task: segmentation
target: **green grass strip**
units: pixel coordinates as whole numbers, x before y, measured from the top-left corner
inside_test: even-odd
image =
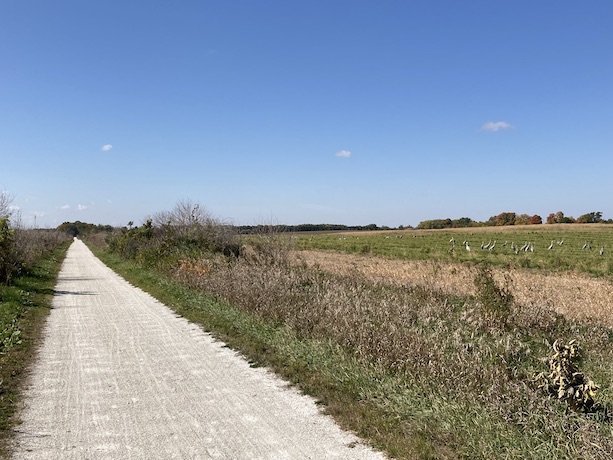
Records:
[[[28,371],[36,356],[36,350],[40,343],[42,330],[51,307],[51,302],[58,273],[69,243],[65,243],[57,248],[37,264],[27,273],[14,279],[10,286],[0,284],[0,458],[8,458],[13,427],[18,423],[16,415],[23,387],[28,375]]]

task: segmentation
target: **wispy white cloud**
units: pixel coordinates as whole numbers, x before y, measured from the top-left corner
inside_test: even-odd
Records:
[[[110,151],[113,147],[111,144],[106,144],[101,147],[102,152],[103,151],[106,152]]]
[[[337,158],[338,157],[343,158],[350,158],[352,155],[351,151],[345,150],[341,150],[336,153]]]
[[[78,211],[82,211],[88,208],[86,205],[78,204],[76,208]]]
[[[496,132],[503,130],[509,129],[514,127],[510,123],[503,121],[489,121],[481,126],[481,130],[485,131]]]
[[[61,205],[60,209],[70,209],[70,205],[67,204],[62,206]]]

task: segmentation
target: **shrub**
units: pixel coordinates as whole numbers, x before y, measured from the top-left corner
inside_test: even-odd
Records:
[[[0,220],[0,282],[6,283],[9,282],[16,269],[16,263],[17,263],[14,252],[15,232],[9,226],[9,221],[8,217],[2,217]]]
[[[154,266],[162,267],[168,264],[172,264],[188,257],[197,257],[203,253],[222,254],[226,256],[238,256],[240,247],[235,230],[231,226],[213,218],[199,205],[186,201],[178,203],[172,211],[160,212],[141,226],[110,235],[107,240],[110,250],[128,258]]]

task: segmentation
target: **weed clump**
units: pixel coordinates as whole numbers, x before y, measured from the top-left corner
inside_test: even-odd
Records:
[[[592,380],[579,371],[578,366],[581,358],[579,345],[574,339],[564,345],[557,339],[552,345],[553,353],[549,360],[550,374],[546,375],[539,373],[535,379],[539,386],[553,396],[567,404],[567,408],[576,412],[592,412],[595,408],[594,397],[598,387]]]
[[[476,298],[480,306],[482,315],[487,325],[495,327],[505,327],[508,323],[510,318],[512,305],[514,300],[508,284],[500,287],[495,280],[489,267],[480,267],[474,280],[476,291]]]

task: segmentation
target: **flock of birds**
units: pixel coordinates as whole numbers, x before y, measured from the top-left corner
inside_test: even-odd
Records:
[[[527,241],[521,246],[511,242],[509,246],[508,241],[506,241],[498,246],[505,248],[510,247],[510,250],[516,254],[532,252],[532,254],[535,250],[535,242]],[[497,240],[487,242],[482,241],[480,249],[484,251],[493,251],[497,246]],[[557,246],[564,246],[564,239],[558,240],[560,241],[552,240],[546,250],[551,251]],[[450,246],[449,251],[451,253],[455,252],[456,239],[453,236],[449,241]],[[584,251],[592,251],[592,246],[591,241],[585,241],[585,242],[581,249]],[[463,240],[462,245],[467,252],[471,252],[472,248],[467,240]],[[405,235],[398,235],[392,236],[386,235],[384,239],[397,238],[403,238]],[[605,250],[602,245],[598,252],[600,256],[604,256]],[[346,240],[348,237],[342,236],[337,238],[340,240]],[[313,237],[310,238],[312,241]]]
[[[511,241],[510,248],[515,254],[519,254],[521,252],[534,252],[535,247],[534,242],[529,241],[520,246]],[[496,246],[497,242],[495,239],[492,243],[491,239],[487,244],[483,241],[481,244],[481,250],[488,251],[493,251]],[[556,245],[561,247],[564,243],[564,239],[558,241],[552,240],[550,245],[547,248],[548,251],[552,251]],[[582,248],[585,251],[591,251],[592,249],[591,241],[586,241]],[[455,252],[455,238],[452,237],[449,241],[451,246],[449,252]],[[471,248],[467,240],[463,240],[462,244],[467,252],[471,252]],[[605,251],[601,245],[598,255],[603,256]],[[507,241],[500,245],[505,248],[509,246]]]

